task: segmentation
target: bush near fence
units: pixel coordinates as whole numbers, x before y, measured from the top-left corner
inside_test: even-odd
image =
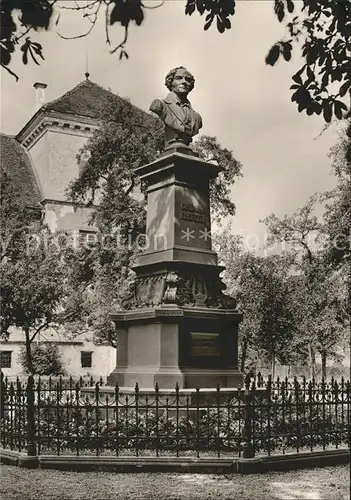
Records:
[[[218,388],[210,393],[204,389],[183,393],[178,387],[166,394],[156,387],[155,391],[145,395],[137,386],[131,394],[122,393],[117,386],[109,393],[99,382],[92,386],[91,391],[86,392],[87,381],[80,380],[75,383],[72,379],[40,380],[29,377],[25,384],[20,381],[10,382],[1,377],[1,443],[3,448],[36,454],[117,455],[163,454],[175,456],[187,455],[252,457],[259,455],[345,447],[349,445],[350,403],[350,382],[343,379],[319,382],[302,380],[266,380],[246,381],[246,388],[230,391]]]

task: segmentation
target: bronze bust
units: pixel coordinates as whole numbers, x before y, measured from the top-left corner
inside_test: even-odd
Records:
[[[165,125],[165,137],[166,147],[174,143],[181,143],[187,146],[191,143],[193,136],[197,134],[202,126],[202,119],[200,115],[194,111],[187,97],[194,87],[195,79],[186,68],[181,66],[171,70],[167,75],[165,79],[165,85],[170,91],[168,95],[162,100],[156,99],[150,104],[150,110],[158,115]]]

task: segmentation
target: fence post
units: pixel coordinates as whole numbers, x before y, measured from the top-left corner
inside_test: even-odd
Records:
[[[35,408],[34,385],[34,379],[31,374],[28,378],[26,391],[27,395],[27,447],[26,445],[27,452],[27,456],[23,456],[19,457],[18,462],[18,466],[26,468],[34,468],[38,467],[38,459],[35,439],[36,435],[35,422]]]
[[[244,401],[244,437],[243,454],[243,458],[255,458],[255,452],[253,442],[253,430],[254,420],[253,403],[253,399],[255,394],[255,390],[250,390],[250,377],[248,377],[245,382]]]
[[[35,431],[35,419],[34,414],[35,416],[34,397],[34,379],[32,375],[28,377],[27,392],[27,456],[36,456]]]
[[[6,388],[4,380],[4,375],[2,371],[1,372],[1,376],[0,395],[0,419],[3,419],[5,415],[5,396]]]

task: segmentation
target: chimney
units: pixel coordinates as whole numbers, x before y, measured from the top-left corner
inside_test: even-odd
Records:
[[[33,86],[36,90],[36,104],[35,111],[38,111],[45,103],[45,89],[47,88],[47,84],[46,84],[39,82],[35,82]]]

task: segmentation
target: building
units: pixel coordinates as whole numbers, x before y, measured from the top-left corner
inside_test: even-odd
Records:
[[[116,365],[116,352],[114,348],[107,344],[99,345],[95,345],[92,340],[91,335],[85,332],[74,337],[74,339],[69,339],[61,335],[53,329],[49,329],[40,334],[40,338],[33,343],[46,344],[55,343],[59,350],[62,363],[65,374],[75,377],[83,376],[103,377],[107,377]],[[23,374],[23,368],[20,362],[20,354],[24,347],[23,332],[18,330],[13,330],[10,335],[9,340],[5,342],[0,342],[0,366],[5,376],[12,377]]]
[[[79,175],[79,167],[76,156],[81,147],[99,126],[103,110],[108,106],[123,99],[88,79],[90,74],[86,74],[86,79],[58,99],[45,103],[45,90],[47,86],[43,83],[35,83],[37,111],[15,136],[0,134],[0,156],[2,166],[10,177],[16,190],[20,191],[22,203],[30,210],[36,212],[43,222],[49,226],[52,231],[59,230],[75,231],[82,243],[94,235],[95,229],[89,222],[92,208],[82,205],[75,205],[67,199],[66,190],[70,182]],[[65,367],[72,375],[89,374],[95,376],[109,374],[115,366],[115,349],[110,346],[95,346],[86,334],[71,341],[66,341],[50,333],[45,337],[41,334],[41,342],[55,342],[59,345]],[[18,364],[17,355],[24,344],[20,332],[13,331],[6,342],[0,341],[0,360],[4,373],[8,375],[18,374],[21,368]],[[150,116],[137,108],[133,107],[139,113]]]

